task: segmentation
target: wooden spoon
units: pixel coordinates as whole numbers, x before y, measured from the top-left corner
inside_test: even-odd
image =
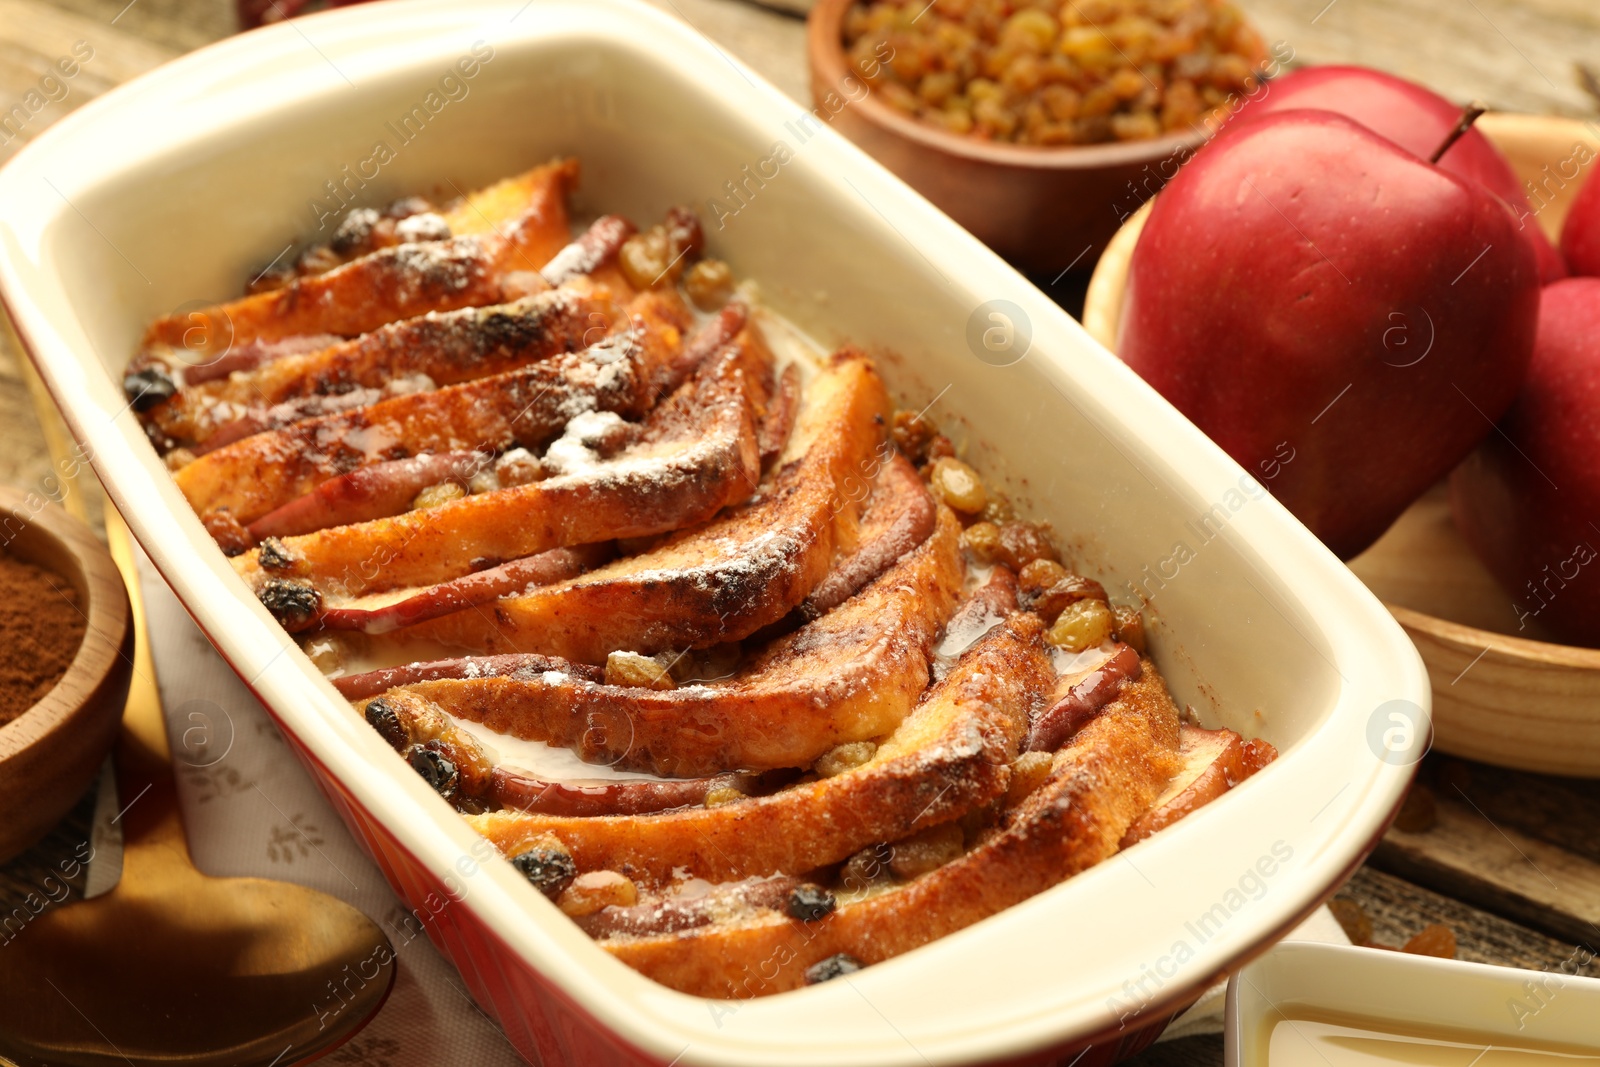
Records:
[[[95,899],[45,910],[25,924],[0,951],[0,1052],[22,1067],[77,1065],[276,1065],[303,1062],[349,1037],[374,1015],[390,991],[395,972],[393,947],[380,929],[361,912],[333,897],[297,885],[258,878],[211,878],[194,869],[187,848],[130,542],[120,516],[107,507],[107,539],[129,589],[136,635],[135,672],[115,754],[124,844],[122,878],[112,891]]]

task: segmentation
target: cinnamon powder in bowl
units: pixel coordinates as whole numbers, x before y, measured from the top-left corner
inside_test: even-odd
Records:
[[[10,722],[42,699],[63,678],[83,639],[86,623],[77,590],[63,577],[43,567],[0,552],[0,726]]]
[[[29,846],[58,822],[90,785],[116,736],[132,670],[133,641],[128,597],[117,566],[92,529],[54,504],[41,505],[36,496],[0,486],[0,863]]]

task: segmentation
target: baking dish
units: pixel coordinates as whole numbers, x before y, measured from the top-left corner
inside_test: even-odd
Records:
[[[150,557],[225,657],[266,704],[291,744],[484,1006],[528,1059],[544,1063],[873,1064],[1064,1061],[1092,1042],[1103,1060],[1146,1042],[1171,1013],[1305,916],[1366,853],[1391,817],[1427,736],[1428,686],[1415,652],[1378,601],[1257,485],[1037,290],[910,189],[686,25],[624,0],[438,3],[411,0],[335,11],[237,37],[188,56],[97,100],[55,126],[0,171],[0,291],[52,393]],[[902,406],[927,409],[988,477],[1010,489],[1025,514],[1053,521],[1070,558],[1120,592],[1150,598],[1156,656],[1177,697],[1206,721],[1273,741],[1283,758],[1222,800],[1099,867],[974,927],[839,982],[757,1001],[703,1002],[656,986],[608,957],[504,864],[347,707],[235,577],[145,441],[117,381],[149,319],[233,294],[293,238],[309,238],[341,202],[381,203],[405,192],[466,190],[560,152],[584,160],[579,209],[653,218],[672,202],[700,207],[712,252],[761,283],[765,301],[826,343],[848,338],[876,349]]]

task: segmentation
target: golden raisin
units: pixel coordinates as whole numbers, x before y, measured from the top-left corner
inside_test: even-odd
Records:
[[[746,799],[747,794],[732,785],[718,785],[709,789],[704,800],[704,807],[712,808]]]
[[[1118,605],[1113,608],[1115,638],[1130,647],[1141,656],[1147,652],[1147,638],[1144,617],[1138,609],[1125,605]]]
[[[733,275],[728,265],[721,260],[705,259],[690,268],[684,280],[685,291],[696,307],[705,311],[715,310],[725,304],[732,294],[734,286]]]
[[[518,447],[507,451],[495,461],[493,469],[498,485],[502,487],[514,487],[542,480],[547,473],[541,461],[525,448]]]
[[[956,511],[970,515],[980,513],[987,502],[987,493],[980,478],[970,466],[954,458],[940,458],[932,465],[930,476],[930,486],[936,498]]]
[[[1425,783],[1417,782],[1410,789],[1394,822],[1395,828],[1408,832],[1417,833],[1429,831],[1437,822],[1437,811],[1435,799],[1432,791]]]
[[[895,411],[892,422],[892,435],[896,445],[903,454],[915,464],[920,466],[926,459],[928,446],[937,434],[937,430],[930,422],[914,413],[906,410]]]
[[[814,770],[819,778],[829,778],[861,766],[873,758],[876,752],[877,745],[869,740],[841,744],[820,757],[814,766]]]
[[[1040,787],[1049,777],[1053,764],[1053,754],[1045,752],[1029,752],[1023,754],[1011,765],[1009,783],[1006,801],[1007,807],[1014,807]]]
[[[1021,4],[989,0],[940,0],[907,8],[896,0],[863,0],[850,8],[843,22],[844,46],[852,66],[887,105],[958,134],[1040,145],[1072,144],[1150,136],[1190,129],[1209,118],[1207,112],[1252,91],[1259,77],[1251,64],[1264,53],[1263,41],[1229,0],[1118,0],[1114,5],[1092,2]],[[1084,107],[1062,107],[1061,94],[1060,89],[1084,99]],[[885,45],[893,50],[887,62],[880,58]]]
[[[890,845],[880,844],[862,850],[852,855],[842,866],[839,875],[839,883],[842,889],[848,892],[859,892],[891,883],[893,878],[889,863],[894,853]]]
[[[573,918],[588,916],[610,906],[628,907],[637,903],[638,896],[635,884],[621,873],[606,870],[579,874],[560,895],[557,904],[564,913]]]
[[[639,290],[652,288],[668,280],[670,260],[669,244],[665,228],[658,225],[645,232],[637,233],[625,241],[618,253],[618,262],[630,285]]]
[[[894,844],[890,866],[895,876],[903,880],[909,880],[939,868],[961,856],[964,851],[964,836],[959,824],[952,822],[927,829]]]
[[[1000,561],[1003,548],[1001,541],[1000,528],[989,522],[978,522],[966,528],[962,535],[963,544],[979,564],[989,565]]]
[[[1051,587],[1068,576],[1069,572],[1060,564],[1046,559],[1038,559],[1025,566],[1018,574],[1019,587],[1024,594],[1037,594]]]
[[[1030,608],[1042,618],[1053,622],[1067,606],[1082,600],[1093,600],[1106,601],[1106,594],[1102,586],[1097,582],[1069,572],[1046,590],[1033,596]]]
[[[412,510],[423,510],[439,506],[467,496],[466,490],[456,482],[446,481],[427,487],[417,494],[412,503]]]
[[[1015,520],[1015,512],[1009,500],[1001,494],[991,491],[989,495],[989,499],[980,516],[983,520],[997,524]]]
[[[1346,897],[1336,897],[1328,902],[1328,908],[1353,945],[1362,946],[1371,942],[1373,929],[1371,921],[1360,904]]]
[[[1098,646],[1112,634],[1112,614],[1103,600],[1083,599],[1070,604],[1063,610],[1044,637],[1047,641],[1069,652],[1076,653]]]
[[[1401,951],[1408,953],[1443,958],[1455,958],[1457,950],[1457,941],[1456,936],[1450,927],[1439,923],[1432,923],[1408,940],[1402,947]]]
[[[609,654],[605,668],[605,683],[609,685],[666,690],[675,689],[675,684],[669,670],[655,658],[628,651],[616,651]]]

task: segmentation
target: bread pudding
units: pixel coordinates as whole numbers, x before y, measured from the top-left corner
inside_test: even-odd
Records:
[[[255,278],[242,299],[153,322],[125,375],[126,393],[184,495],[246,585],[381,737],[532,884],[611,954],[665,985],[709,998],[746,998],[829,980],[910,950],[1045,890],[1210,802],[1273,759],[1272,747],[1181,715],[1147,652],[1143,614],[1064,564],[1048,527],[1020,518],[925,415],[897,409],[871,355],[852,345],[825,353],[713,257],[694,212],[674,207],[646,231],[610,214],[574,231],[568,201],[580,174],[576,160],[557,160],[444,205],[413,196],[382,209],[351,209],[330,240]]]

